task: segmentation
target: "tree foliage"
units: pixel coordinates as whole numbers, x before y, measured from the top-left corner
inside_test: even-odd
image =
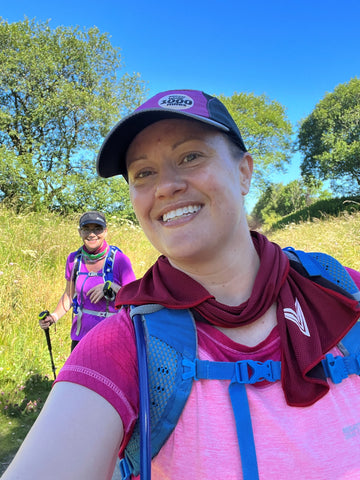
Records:
[[[306,184],[301,180],[295,180],[285,185],[279,183],[269,185],[262,194],[254,207],[251,215],[257,222],[270,225],[281,218],[303,208],[312,204],[317,201],[322,199],[331,198],[331,193],[322,189],[321,183],[315,181],[312,185]]]
[[[284,171],[286,165],[289,161],[292,150],[292,143],[291,139],[292,131],[292,126],[286,115],[284,107],[277,101],[271,100],[264,95],[257,96],[252,93],[235,93],[230,97],[226,97],[222,95],[218,97],[226,106],[240,129],[247,150],[253,155],[255,164],[254,166],[253,185],[259,190],[263,190],[271,181],[270,179],[275,170],[280,171]]]
[[[26,19],[20,22],[9,23],[4,20],[0,21],[0,99],[2,107],[0,113],[0,152],[2,160],[0,168],[0,198],[18,208],[24,206],[37,210],[44,208],[62,211],[70,211],[96,207],[109,189],[111,182],[98,179],[95,172],[95,156],[102,139],[118,119],[140,102],[144,94],[144,86],[138,74],[119,74],[122,67],[120,51],[111,45],[108,35],[100,32],[96,27],[85,30],[75,27],[59,27],[51,29],[48,22],[37,23],[33,20]],[[124,203],[121,197],[107,201],[112,205]],[[124,193],[118,188],[112,188],[119,196]]]
[[[313,178],[323,180],[330,179],[334,190],[346,194],[357,194],[360,190],[360,79],[354,78],[347,83],[338,85],[332,93],[328,93],[315,107],[313,111],[301,124],[298,136],[298,148],[304,156],[301,168],[302,174],[307,180]]]

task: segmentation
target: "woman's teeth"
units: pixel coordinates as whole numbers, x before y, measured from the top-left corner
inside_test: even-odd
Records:
[[[200,206],[191,205],[189,206],[170,211],[163,215],[163,221],[166,222],[182,216],[191,214],[195,213],[200,210]]]

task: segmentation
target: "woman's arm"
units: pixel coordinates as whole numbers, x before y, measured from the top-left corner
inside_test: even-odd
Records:
[[[71,480],[84,479],[88,480],[111,479],[114,469],[117,456],[123,436],[123,425],[120,417],[116,411],[106,400],[96,393],[82,386],[67,382],[60,382],[54,386],[38,418],[23,443],[14,459],[3,476],[2,480]]]
[[[40,319],[39,322],[41,328],[46,329],[50,327],[54,323],[55,323],[62,317],[70,310],[72,304],[71,291],[71,282],[67,280],[65,290],[58,303],[58,304],[53,312],[45,317],[44,319]]]

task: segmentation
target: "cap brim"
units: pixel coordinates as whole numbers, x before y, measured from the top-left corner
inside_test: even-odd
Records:
[[[191,114],[181,111],[170,111],[162,109],[147,109],[132,114],[119,121],[110,132],[105,139],[100,149],[97,159],[96,166],[98,174],[102,177],[107,178],[117,175],[123,175],[127,180],[126,157],[126,153],[135,136],[148,126],[160,120],[178,118],[190,118],[212,126],[225,132],[229,132],[229,128],[219,123],[207,118]]]
[[[88,221],[81,222],[80,227],[81,228],[86,225],[90,224],[94,224],[102,226],[104,228],[106,228],[106,223],[101,222],[93,220],[86,220]]]

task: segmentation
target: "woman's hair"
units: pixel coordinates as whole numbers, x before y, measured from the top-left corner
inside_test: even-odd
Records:
[[[241,160],[244,155],[246,152],[238,145],[233,141],[231,137],[226,134],[224,134],[222,135],[226,138],[230,151],[231,154],[235,160]]]

